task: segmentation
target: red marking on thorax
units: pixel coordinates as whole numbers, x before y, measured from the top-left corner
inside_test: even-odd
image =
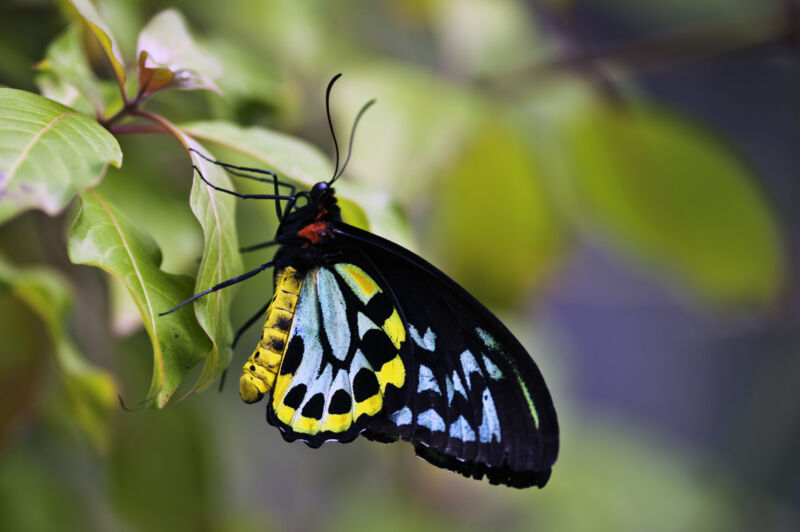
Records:
[[[321,219],[328,213],[324,206],[320,205],[319,210],[314,222],[307,225],[297,232],[297,236],[304,238],[315,244],[319,242],[322,236],[326,232],[327,226],[327,222]]]
[[[297,236],[304,238],[315,244],[319,242],[323,233],[324,233],[328,224],[324,221],[316,221],[304,227],[299,231],[297,232]]]

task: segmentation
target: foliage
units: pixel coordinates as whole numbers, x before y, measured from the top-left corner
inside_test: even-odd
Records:
[[[161,412],[116,413],[116,394],[132,409],[163,409],[212,386],[231,362],[233,330],[270,296],[269,274],[235,299],[236,288],[217,291],[167,316],[158,315],[191,296],[266,261],[240,255],[239,246],[271,239],[275,223],[272,203],[251,204],[213,190],[197,174],[219,187],[256,191],[260,185],[237,180],[196,153],[271,170],[303,188],[332,175],[333,163],[314,144],[329,145],[322,95],[333,64],[346,73],[331,101],[336,126],[348,123],[368,97],[379,99],[360,127],[346,177],[337,183],[346,219],[427,255],[493,308],[510,314],[551,287],[582,242],[591,241],[650,278],[723,315],[772,309],[785,294],[789,267],[778,220],[749,163],[714,132],[675,111],[628,92],[624,84],[604,70],[558,69],[559,39],[546,36],[536,18],[565,12],[567,2],[545,2],[535,11],[511,0],[378,2],[362,9],[346,1],[340,9],[320,3],[234,1],[227,7],[182,3],[190,22],[175,8],[154,14],[147,3],[70,0],[59,15],[49,6],[46,13],[70,24],[35,47],[35,75],[0,65],[0,79],[26,80],[0,90],[0,222],[13,230],[51,223],[47,251],[10,249],[0,232],[0,260],[0,300],[9,334],[0,357],[0,383],[22,375],[29,385],[0,401],[0,445],[11,448],[26,423],[45,433],[64,421],[80,428],[96,450],[110,459],[114,519],[140,529],[209,528],[258,528],[266,512],[279,513],[279,501],[246,510],[214,489],[211,433],[225,432],[225,421],[203,424],[221,409],[207,393]],[[716,511],[735,512],[712,482],[695,482],[685,461],[661,463],[650,445],[568,421],[564,441],[599,438],[606,455],[584,443],[565,446],[564,469],[555,468],[553,492],[592,508],[607,529],[644,528],[653,523],[613,509],[618,497],[632,497],[656,519],[674,518],[681,528],[726,527],[733,523]],[[503,499],[493,492],[425,472],[418,478],[397,460],[390,474],[406,478],[408,492],[431,483],[449,488],[468,502],[451,511],[445,499],[436,508],[420,496],[348,485],[337,498],[293,479],[286,489],[323,496],[338,524],[368,519],[367,528],[386,514],[398,516],[397,529],[424,526],[460,529],[508,514],[512,528],[525,529],[530,518],[554,529],[563,528],[565,508],[551,495],[531,510],[525,497]],[[20,493],[83,529],[69,493],[53,492],[33,451],[10,450],[8,467],[0,467],[0,502],[25,478]],[[267,442],[240,448],[229,435],[223,455],[244,454],[227,466],[245,470],[278,440],[259,428],[243,434],[232,424],[228,433]],[[370,451],[357,445],[305,457],[333,482],[345,474],[328,465],[333,455],[354,462]],[[60,523],[0,504],[0,520],[13,528],[45,529]],[[658,491],[647,493],[647,475],[659,476],[663,492],[678,503],[673,516],[664,513]],[[638,488],[605,491],[602,479],[628,472]],[[394,48],[409,32],[420,37],[406,58]],[[102,306],[88,310],[81,305],[82,292],[97,293]],[[559,412],[575,413],[564,391],[555,390]],[[304,507],[286,512],[303,525],[314,526]],[[593,529],[598,522],[573,517],[567,529]],[[391,462],[387,448],[378,448],[368,463]],[[143,328],[149,341],[153,369],[141,361],[147,349]],[[371,497],[374,504],[366,516],[357,501]],[[697,3],[683,2],[677,9],[692,15]],[[332,29],[344,17],[353,34]],[[147,467],[139,467],[140,448],[147,448]],[[580,484],[578,496],[559,474]],[[406,514],[406,499],[415,500],[414,512]],[[284,476],[285,470],[272,464],[270,474]],[[112,518],[94,510],[96,523]],[[140,506],[154,509],[153,515],[140,516]],[[45,455],[59,446],[45,441]],[[67,263],[92,266],[94,274]],[[42,351],[53,355],[42,367]]]

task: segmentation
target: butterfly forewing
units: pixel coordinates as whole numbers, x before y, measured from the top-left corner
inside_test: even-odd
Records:
[[[267,415],[269,422],[279,427],[287,440],[300,439],[315,447],[328,440],[348,441],[357,436],[374,416],[387,412],[393,412],[406,402],[407,382],[405,356],[408,344],[404,325],[391,299],[363,269],[351,262],[313,267],[303,278],[285,350],[277,375]]]
[[[545,485],[558,450],[558,426],[552,401],[539,370],[519,342],[491,312],[436,268],[410,252],[386,240],[343,224],[336,235],[343,254],[358,257],[370,265],[367,269],[390,294],[403,317],[412,346],[415,376],[410,379],[407,403],[398,411],[373,419],[365,435],[383,441],[399,438],[413,442],[419,455],[434,464],[479,478],[485,475],[493,482],[518,486]]]

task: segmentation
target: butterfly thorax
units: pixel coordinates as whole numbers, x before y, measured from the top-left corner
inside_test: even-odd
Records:
[[[308,200],[307,204],[291,212],[284,220],[277,231],[276,240],[281,246],[274,258],[277,270],[290,265],[301,273],[337,254],[333,242],[334,226],[341,221],[341,214],[333,189],[323,181],[315,185],[310,192],[302,195]]]

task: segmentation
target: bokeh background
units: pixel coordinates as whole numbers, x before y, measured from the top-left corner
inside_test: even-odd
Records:
[[[149,18],[168,6],[182,11],[196,39],[220,60],[222,96],[207,91],[163,93],[147,106],[175,121],[215,118],[292,133],[332,153],[323,106],[323,87],[335,72],[345,73],[333,94],[333,117],[343,137],[360,104],[375,96],[379,102],[364,118],[342,186],[363,210],[371,230],[400,242],[443,268],[498,313],[529,349],[548,381],[562,425],[562,450],[546,489],[518,491],[462,478],[416,459],[409,444],[384,445],[362,441],[313,449],[285,442],[264,419],[264,405],[247,406],[237,397],[236,371],[259,334],[253,330],[237,348],[227,384],[156,411],[116,411],[108,423],[89,436],[68,400],[45,326],[11,288],[0,284],[0,526],[1,530],[800,530],[800,183],[798,97],[800,86],[800,6],[793,0],[580,0],[246,1],[227,2],[106,0],[97,3],[129,64],[135,64],[136,35]],[[10,264],[60,271],[73,344],[96,366],[114,375],[125,403],[134,404],[147,394],[153,351],[122,291],[98,270],[69,263],[64,241],[76,211],[74,206],[56,218],[29,211],[0,227],[0,252]],[[121,170],[110,170],[100,188],[129,219],[152,234],[163,249],[165,270],[192,274],[202,250],[202,235],[187,206],[191,172],[179,145],[150,135],[120,137],[126,160]],[[72,18],[64,2],[5,0],[0,7],[0,84],[37,92],[36,64]],[[276,227],[270,206],[238,205],[240,243],[268,240]],[[240,287],[231,320],[240,325],[272,294],[269,275]],[[110,76],[103,56],[96,52],[92,64],[100,76]],[[240,155],[214,151],[227,161],[245,163]],[[244,258],[251,267],[265,261],[264,253]]]

